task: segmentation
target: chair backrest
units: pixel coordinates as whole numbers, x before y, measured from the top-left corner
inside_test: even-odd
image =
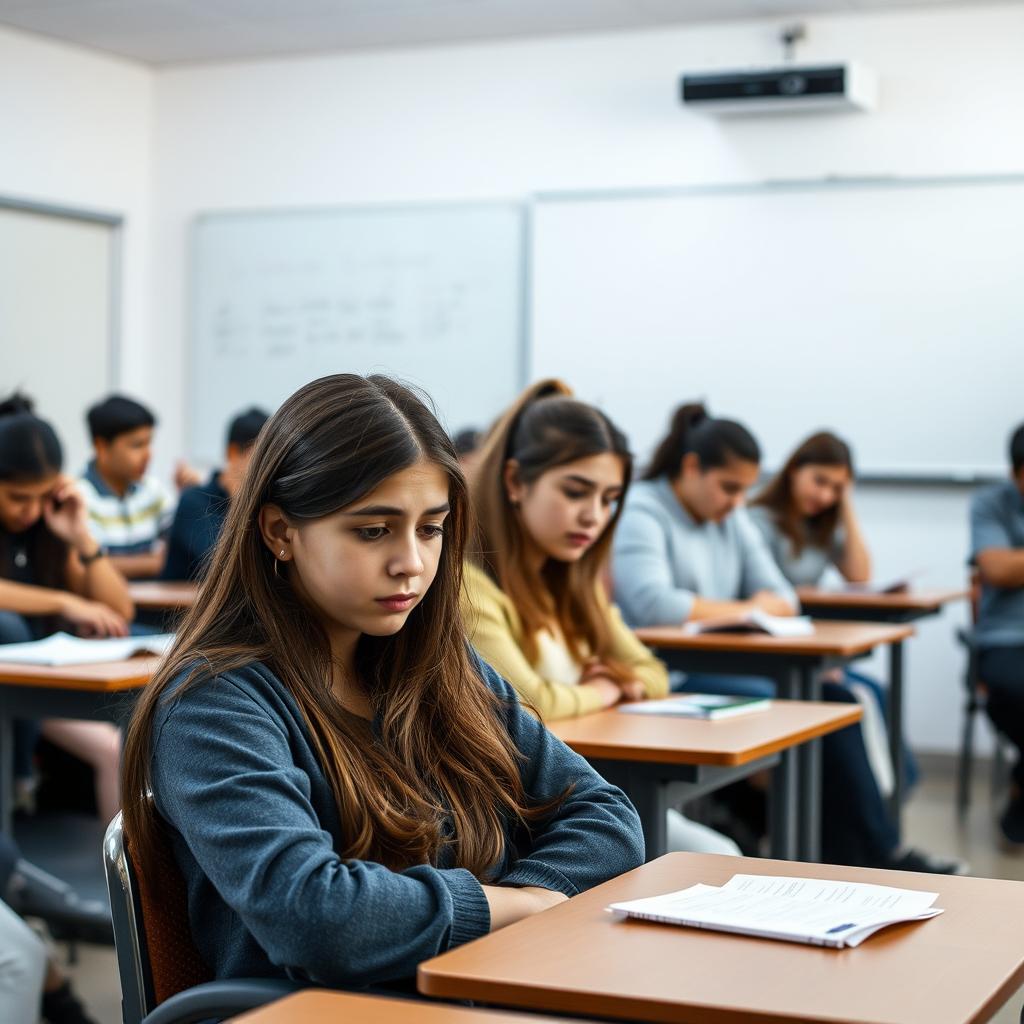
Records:
[[[119,812],[108,827],[104,842],[104,860],[113,921],[115,945],[122,990],[122,1012],[124,1024],[138,1024],[149,1011],[175,994],[212,979],[212,974],[203,962],[192,939],[188,921],[186,886],[169,849],[164,847],[157,850],[152,864],[147,863],[143,872],[133,860],[123,830],[122,817]]]
[[[969,581],[971,621],[973,626],[977,624],[981,599],[982,587],[982,577],[980,571],[976,566],[972,565],[970,570]]]

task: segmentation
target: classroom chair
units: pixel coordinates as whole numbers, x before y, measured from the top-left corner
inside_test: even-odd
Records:
[[[104,863],[113,921],[114,940],[122,993],[122,1015],[124,1024],[189,1024],[232,1016],[268,1003],[302,987],[297,983],[276,979],[237,979],[213,981],[192,940],[188,925],[186,886],[169,849],[164,848],[143,873],[132,859],[123,833],[122,816],[119,812],[107,829],[103,845]]]
[[[957,638],[966,651],[966,663],[964,677],[966,696],[963,717],[963,724],[958,766],[958,780],[956,804],[958,818],[962,821],[968,812],[970,801],[970,787],[973,771],[974,735],[974,724],[976,713],[984,710],[987,690],[978,670],[978,649],[974,628],[976,624],[981,592],[981,575],[975,568],[970,575],[970,594],[971,628],[957,628]],[[1005,738],[996,730],[992,770],[992,792],[994,801],[1006,785],[1009,768]]]

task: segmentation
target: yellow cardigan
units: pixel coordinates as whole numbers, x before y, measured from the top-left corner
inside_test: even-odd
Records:
[[[464,618],[470,641],[485,661],[510,683],[524,700],[535,707],[544,721],[573,717],[597,710],[601,707],[600,699],[589,690],[545,679],[525,656],[522,647],[524,629],[521,618],[511,600],[481,568],[468,562],[465,567],[462,601]],[[608,602],[602,590],[599,598],[607,608],[611,623],[612,645],[609,655],[618,662],[632,668],[637,679],[643,682],[648,698],[666,696],[669,687],[667,669],[636,637],[624,623],[617,608]]]

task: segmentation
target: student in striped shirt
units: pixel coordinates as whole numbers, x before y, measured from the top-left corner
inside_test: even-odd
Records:
[[[170,527],[175,503],[168,489],[155,477],[147,474],[156,419],[150,409],[129,398],[115,393],[88,410],[87,420],[94,447],[94,457],[80,483],[87,505],[92,533],[111,557],[112,564],[127,578],[158,577],[163,567],[165,552],[162,537]],[[179,464],[175,480],[179,489],[200,483],[200,478],[190,468]]]

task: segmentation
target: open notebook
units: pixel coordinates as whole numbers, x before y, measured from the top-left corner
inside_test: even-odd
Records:
[[[138,637],[95,639],[78,638],[64,632],[59,632],[39,641],[5,645],[0,646],[0,661],[12,663],[51,666],[66,666],[110,662],[123,660],[137,654],[163,655],[168,651],[174,639],[174,634],[162,634]]]
[[[623,713],[653,716],[671,716],[711,720],[733,717],[771,708],[771,699],[763,698],[706,694],[688,694],[659,700],[627,703],[619,705],[618,710]]]
[[[870,884],[794,877],[735,874],[723,887],[700,884],[665,895],[612,904],[607,910],[650,921],[837,948],[857,946],[876,931],[896,923],[923,920],[944,912],[932,906],[939,894]]]
[[[791,637],[813,635],[814,627],[810,618],[805,616],[774,616],[757,609],[736,615],[726,616],[685,623],[682,631],[690,636],[710,632],[761,632],[780,637]]]

